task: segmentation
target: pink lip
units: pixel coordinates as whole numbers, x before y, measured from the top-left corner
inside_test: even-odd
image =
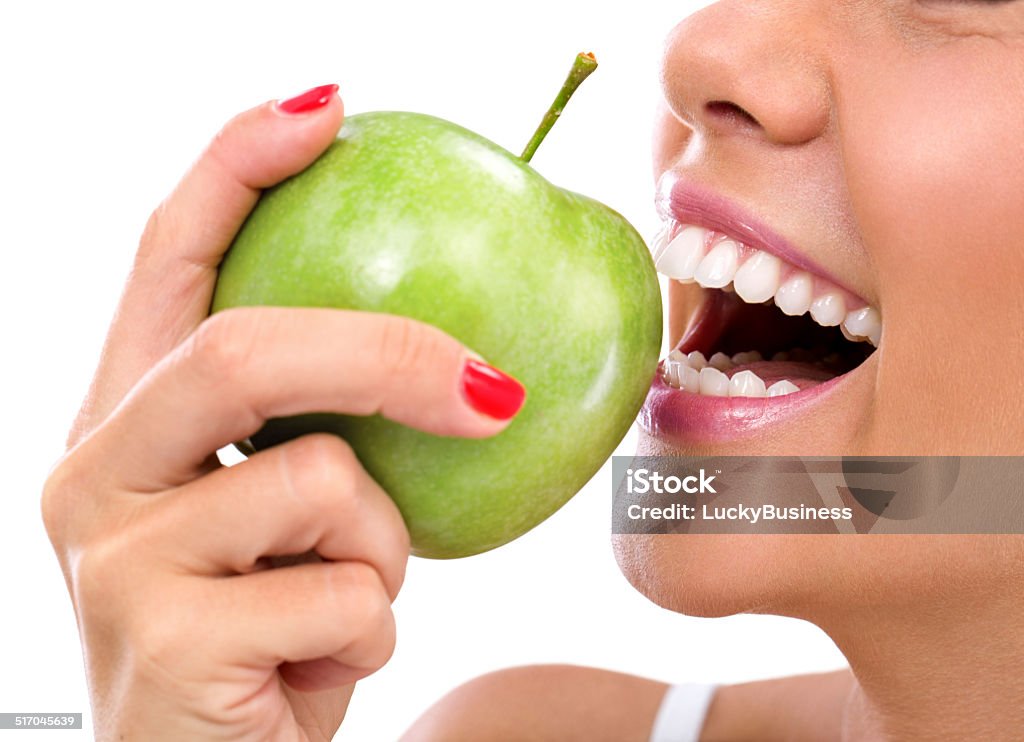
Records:
[[[684,392],[667,385],[662,379],[662,366],[660,365],[638,420],[645,432],[662,440],[682,446],[710,442],[722,442],[752,434],[763,428],[799,414],[819,401],[857,373],[859,369],[782,397],[766,398],[716,397]],[[709,352],[708,341],[718,336],[721,324],[727,320],[720,293],[708,292],[676,347],[684,353],[701,348]]]
[[[795,266],[825,279],[855,295],[845,284],[802,253],[788,241],[759,220],[745,212],[738,206],[720,195],[671,173],[666,173],[659,182],[657,209],[682,224],[698,226],[717,231],[735,238],[750,247],[770,253]]]
[[[767,398],[715,397],[682,392],[664,383],[659,369],[640,414],[638,421],[645,432],[659,439],[678,445],[688,445],[712,442],[722,442],[746,436],[799,414],[832,392],[855,371],[785,397]]]

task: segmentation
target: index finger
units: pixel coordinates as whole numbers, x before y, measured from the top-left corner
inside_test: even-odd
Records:
[[[516,380],[476,359],[461,343],[435,327],[407,318],[366,312],[315,308],[248,307],[225,310],[206,321],[200,330],[155,368],[131,391],[119,408],[83,445],[95,445],[93,460],[111,462],[109,474],[117,483],[139,491],[157,491],[189,481],[202,473],[211,453],[230,443],[253,435],[267,419],[316,412],[364,415],[379,414],[401,424],[438,435],[481,438],[498,434],[523,405],[526,392]]]
[[[71,435],[71,446],[106,418],[131,387],[156,363],[185,339],[208,314],[218,265],[263,190],[305,169],[331,144],[343,121],[343,107],[335,85],[326,85],[283,102],[268,102],[238,115],[223,128],[170,195],[153,213],[144,232],[132,271],[112,322],[92,387]]]

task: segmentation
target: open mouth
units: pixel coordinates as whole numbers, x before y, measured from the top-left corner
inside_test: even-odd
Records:
[[[680,392],[708,397],[779,398],[795,396],[853,371],[867,360],[880,342],[883,322],[878,310],[835,282],[725,232],[669,219],[651,246],[658,271],[681,284],[696,284],[702,289],[700,303],[679,343],[660,364],[661,382]]]

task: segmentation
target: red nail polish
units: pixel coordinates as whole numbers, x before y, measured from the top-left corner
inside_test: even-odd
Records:
[[[462,375],[462,388],[465,398],[474,409],[483,414],[496,419],[505,420],[512,418],[521,408],[525,400],[526,390],[516,379],[481,361],[470,359],[465,364]]]
[[[280,111],[290,114],[302,114],[317,110],[327,105],[338,90],[338,84],[330,84],[316,87],[290,98],[278,102],[277,107]]]

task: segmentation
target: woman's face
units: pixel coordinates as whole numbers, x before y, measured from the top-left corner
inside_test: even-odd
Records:
[[[723,0],[680,23],[668,36],[662,69],[664,102],[655,134],[654,161],[659,203],[672,239],[689,223],[715,230],[709,234],[693,232],[709,251],[728,237],[739,243],[739,265],[761,247],[767,269],[749,273],[743,292],[753,299],[789,282],[787,302],[823,300],[816,311],[826,324],[840,314],[870,306],[880,319],[876,351],[857,365],[871,344],[783,316],[779,295],[766,306],[693,283],[670,282],[670,342],[684,352],[759,351],[766,357],[798,347],[826,346],[788,360],[749,365],[768,384],[790,378],[801,392],[772,398],[729,398],[677,390],[673,379],[657,381],[642,415],[642,454],[923,455],[1024,454],[1024,0]],[[939,537],[874,541],[821,537],[662,537],[618,537],[619,560],[635,584],[663,604],[692,613],[724,613],[762,608],[783,612],[820,599],[821,591],[842,576],[850,596],[862,589],[921,592],[923,571],[976,569],[986,585],[993,572],[986,554],[1005,560],[1008,543],[1019,552],[1019,540]],[[685,253],[660,264],[686,275]],[[703,266],[703,283],[716,283],[713,266]],[[851,327],[871,328],[870,311]],[[731,246],[716,266],[728,272]]]

